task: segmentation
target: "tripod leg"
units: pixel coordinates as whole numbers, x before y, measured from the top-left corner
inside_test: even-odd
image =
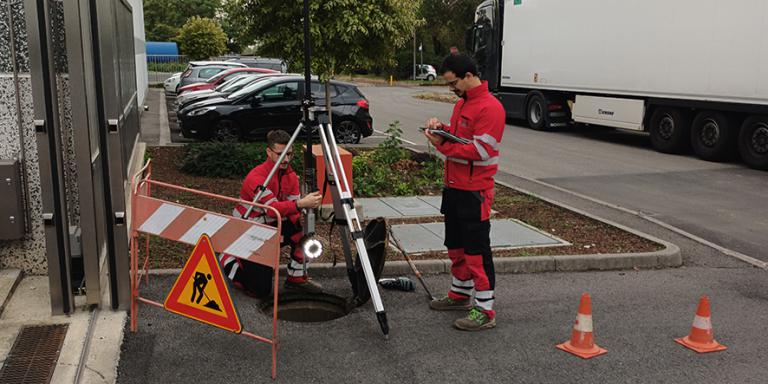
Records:
[[[324,152],[330,155],[326,160],[329,165],[334,178],[341,205],[345,214],[345,218],[351,235],[355,242],[359,257],[377,317],[383,333],[387,338],[389,331],[388,323],[381,299],[364,242],[363,230],[355,209],[348,182],[345,175],[343,165],[337,149],[331,125],[327,125],[327,132],[323,124],[320,124],[319,132]]]
[[[349,240],[348,229],[346,228],[340,228],[340,233],[342,241],[343,250],[347,267],[347,271],[348,277],[352,285],[353,293],[354,297],[358,297],[359,290],[362,288],[357,285],[357,279],[354,268],[354,264]]]

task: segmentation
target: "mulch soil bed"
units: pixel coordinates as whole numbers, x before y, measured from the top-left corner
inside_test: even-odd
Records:
[[[573,245],[538,248],[524,248],[508,250],[494,250],[494,257],[519,257],[541,255],[563,255],[649,252],[664,249],[661,245],[617,228],[578,214],[498,184],[493,209],[497,212],[492,219],[514,218],[567,241]],[[241,180],[189,176],[177,169],[182,160],[184,147],[149,147],[148,152],[152,160],[152,179],[172,184],[231,197],[239,196]],[[152,236],[150,240],[150,268],[182,268],[193,247]],[[233,204],[223,201],[157,187],[152,190],[153,197],[227,215],[231,214]],[[330,252],[325,252],[316,262],[331,262],[335,256],[340,264],[344,263],[338,225],[334,230],[328,242],[330,225],[325,223],[318,223],[316,232]],[[441,222],[443,217],[428,218],[388,219],[388,224]],[[447,257],[445,251],[411,255],[411,259],[441,259]],[[389,249],[387,260],[404,260],[397,250]],[[287,247],[283,249],[284,258],[288,256]]]

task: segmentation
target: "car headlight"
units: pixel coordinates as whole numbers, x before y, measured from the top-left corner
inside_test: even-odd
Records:
[[[207,113],[216,109],[216,107],[205,107],[193,110],[188,113],[188,116],[198,116]]]

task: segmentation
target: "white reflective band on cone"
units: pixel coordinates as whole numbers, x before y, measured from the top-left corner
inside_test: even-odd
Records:
[[[577,314],[577,318],[573,329],[582,332],[593,332],[592,316],[590,315]]]
[[[704,330],[708,330],[712,329],[711,319],[708,317],[702,317],[698,315],[694,317],[693,323],[693,327]]]

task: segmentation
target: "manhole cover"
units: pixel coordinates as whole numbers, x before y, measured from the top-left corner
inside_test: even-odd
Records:
[[[344,316],[348,314],[354,306],[349,300],[327,293],[318,293],[314,294],[306,293],[284,293],[279,296],[278,303],[278,318],[285,321],[304,322],[321,322],[333,320]],[[270,301],[262,305],[261,309],[265,313],[271,315],[273,311],[273,303]]]
[[[0,383],[28,384],[37,383],[49,383],[55,367],[68,327],[68,325],[60,325],[33,326],[23,327],[20,332],[0,372]]]

